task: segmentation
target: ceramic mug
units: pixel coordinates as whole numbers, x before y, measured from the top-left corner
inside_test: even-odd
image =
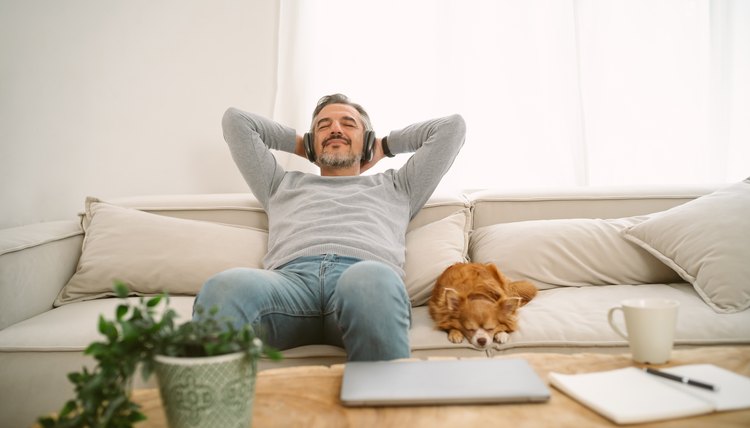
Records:
[[[611,308],[608,313],[608,321],[614,331],[628,341],[633,360],[640,363],[661,364],[669,360],[673,346],[679,302],[674,300],[650,298],[630,299],[622,301],[618,307]],[[620,329],[614,319],[614,314],[619,311],[623,313],[627,334]]]

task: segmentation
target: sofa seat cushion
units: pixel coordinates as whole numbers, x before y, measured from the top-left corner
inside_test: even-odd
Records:
[[[625,299],[643,297],[674,299],[680,302],[675,340],[675,345],[710,345],[750,343],[750,311],[733,314],[718,314],[706,305],[688,283],[677,284],[617,285],[591,287],[563,287],[541,291],[532,301],[519,309],[519,330],[511,335],[506,345],[495,344],[496,349],[532,348],[621,347],[628,345],[624,340],[613,332],[607,321],[607,311]],[[472,348],[466,342],[455,344],[449,342],[445,332],[436,330],[426,307],[413,308],[411,342],[412,349],[417,351],[444,349]]]
[[[647,296],[680,300],[676,338],[676,345],[710,345],[750,343],[750,311],[731,314],[717,314],[706,305],[688,283],[679,284],[623,285],[592,287],[564,287],[541,291],[535,299],[519,310],[519,330],[511,335],[509,342],[503,345],[495,345],[498,349],[535,347],[626,346],[625,342],[610,329],[607,320],[607,311],[624,299]],[[103,339],[97,330],[96,320],[100,314],[111,319],[120,299],[108,298],[73,303],[53,309],[0,331],[0,352],[49,351],[83,351],[91,342]],[[412,308],[411,346],[414,351],[472,349],[467,343],[455,344],[448,341],[446,333],[436,329],[426,306]],[[321,345],[296,348],[285,352],[289,358],[321,357],[343,357],[343,351],[337,348]],[[178,312],[179,320],[188,320],[191,316],[194,296],[171,296],[169,305]]]
[[[0,331],[0,352],[57,351],[83,351],[92,342],[104,339],[97,329],[97,321],[100,314],[109,319],[114,318],[116,307],[123,302],[117,298],[103,298],[73,303],[56,308],[13,325]],[[192,314],[194,296],[170,296],[170,305],[178,314],[177,322],[190,320]],[[131,297],[127,299],[134,302],[138,297]]]

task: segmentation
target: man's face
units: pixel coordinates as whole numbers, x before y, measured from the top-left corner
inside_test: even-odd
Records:
[[[330,104],[323,108],[315,118],[313,124],[314,144],[318,162],[322,167],[337,168],[348,168],[361,161],[363,145],[364,129],[359,114],[355,108],[344,104]]]

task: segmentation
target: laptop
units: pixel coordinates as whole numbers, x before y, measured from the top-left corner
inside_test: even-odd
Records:
[[[450,404],[505,403],[546,402],[550,397],[550,392],[547,386],[524,359],[468,359],[462,360],[375,361],[371,362],[348,362],[345,366],[341,390],[341,400],[344,406],[384,406]]]

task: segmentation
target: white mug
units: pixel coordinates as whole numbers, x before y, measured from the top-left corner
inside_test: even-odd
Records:
[[[611,308],[608,313],[608,321],[615,332],[627,340],[632,354],[633,360],[640,363],[661,364],[667,362],[670,358],[673,345],[679,302],[674,300],[651,298],[645,299],[630,299],[622,301],[620,306]],[[627,335],[614,323],[614,313],[620,310],[624,316]]]

